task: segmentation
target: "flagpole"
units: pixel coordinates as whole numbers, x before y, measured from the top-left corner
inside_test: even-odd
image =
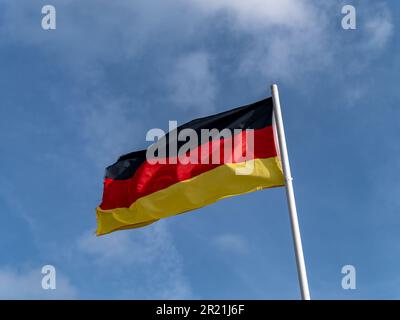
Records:
[[[301,238],[294,193],[293,185],[287,149],[283,122],[280,104],[278,88],[276,84],[272,84],[271,88],[274,107],[274,113],[277,130],[282,166],[286,182],[285,186],[288,205],[290,216],[291,227],[293,239],[296,258],[297,269],[302,299],[305,300],[310,300],[310,294],[309,290],[306,270]]]

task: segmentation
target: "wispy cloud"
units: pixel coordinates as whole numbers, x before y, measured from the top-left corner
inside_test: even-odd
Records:
[[[195,53],[190,53],[178,59],[173,70],[170,78],[168,82],[171,87],[172,92],[171,96],[173,102],[180,108],[185,110],[189,109],[198,110],[199,113],[205,114],[214,110],[215,104],[215,98],[217,90],[217,83],[211,68],[209,55],[205,52],[193,52]]]
[[[153,1],[136,1],[132,3],[99,0],[85,2],[84,8],[80,2],[71,1],[54,3],[63,19],[54,33],[49,35],[41,30],[34,14],[36,6],[32,4],[21,7],[12,1],[5,6],[5,17],[0,34],[6,43],[23,43],[42,48],[60,59],[60,64],[85,86],[107,84],[108,68],[123,62],[127,67],[137,67],[145,56],[149,56],[156,67],[150,71],[156,79],[164,79],[164,85],[172,92],[169,107],[175,107],[179,109],[212,110],[221,85],[212,66],[218,66],[219,70],[227,63],[232,62],[230,77],[254,78],[256,74],[268,79],[281,80],[298,84],[299,80],[321,71],[332,71],[333,67],[345,73],[347,69],[337,65],[336,57],[352,55],[355,51],[368,66],[369,57],[380,53],[389,41],[394,29],[390,12],[383,1],[365,1],[357,6],[359,21],[352,47],[342,46],[342,37],[346,31],[333,27],[340,25],[340,3],[323,3],[319,1],[291,0],[276,1],[270,0],[230,0],[158,1],[156,6]],[[224,34],[229,54],[222,56],[206,43],[214,32]],[[162,54],[154,55],[154,47]],[[236,39],[244,39],[234,45]],[[367,55],[365,50],[372,51]]]
[[[271,26],[284,26],[291,27],[295,26],[300,27],[306,23],[308,19],[313,15],[312,5],[309,1],[299,0],[283,0],[278,2],[273,0],[250,0],[246,1],[236,0],[195,0],[194,3],[209,13],[221,12],[233,15],[240,27],[246,29],[259,29],[260,27]]]
[[[374,10],[371,10],[368,15],[368,18],[366,19],[365,28],[367,35],[367,39],[366,45],[371,49],[376,49],[376,50],[384,48],[393,34],[394,27],[391,15],[386,5],[381,4],[374,6]]]
[[[249,249],[248,244],[245,238],[244,239],[241,235],[233,234],[222,234],[215,237],[214,241],[217,246],[218,247],[223,251],[230,253],[240,254],[244,254],[248,253]]]
[[[4,268],[0,268],[0,299],[74,299],[78,297],[77,289],[72,285],[67,277],[57,271],[56,276],[56,289],[44,290],[41,285],[43,276],[41,272],[41,268],[37,268],[22,272],[9,268]]]
[[[242,54],[239,64],[238,71],[247,76],[256,72],[268,77],[279,77],[287,81],[294,80],[300,75],[326,67],[333,55],[327,39],[331,34],[327,29],[326,8],[312,1],[286,0],[277,2],[272,0],[228,1],[229,0],[205,1],[199,1],[195,2],[208,13],[216,15],[226,14],[232,17],[229,28],[235,33],[246,35],[246,41],[240,49]]]
[[[125,284],[129,283],[129,290],[126,286],[122,286],[120,294],[128,297],[137,298],[183,299],[192,297],[190,285],[184,274],[182,258],[176,248],[170,233],[164,222],[158,222],[150,227],[139,229],[115,233],[107,236],[97,237],[91,233],[84,234],[78,241],[78,247],[82,252],[95,261],[98,268],[107,268],[109,276],[114,272],[120,274],[125,274]]]

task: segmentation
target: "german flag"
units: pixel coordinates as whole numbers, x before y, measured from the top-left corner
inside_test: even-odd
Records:
[[[114,231],[145,226],[164,218],[206,206],[224,198],[272,187],[284,186],[284,179],[274,137],[273,122],[273,106],[272,97],[261,101],[214,115],[193,120],[176,128],[160,139],[146,150],[137,151],[121,156],[118,161],[106,169],[102,202],[96,211],[98,224],[97,235],[103,235]],[[204,137],[204,132],[208,133],[207,140],[199,139],[189,142],[192,137]],[[252,168],[248,172],[240,173],[240,168]],[[152,149],[153,155],[148,157]],[[176,144],[171,143],[176,138]]]

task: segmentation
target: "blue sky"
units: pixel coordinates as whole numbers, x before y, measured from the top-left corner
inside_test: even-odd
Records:
[[[41,28],[41,9],[48,1],[0,0],[0,147],[1,157],[0,202],[2,222],[0,226],[0,298],[111,298],[298,299],[299,292],[284,188],[272,189],[228,199],[193,212],[168,219],[145,228],[115,233],[101,238],[95,238],[95,208],[101,200],[104,168],[115,161],[120,154],[144,147],[146,130],[157,127],[167,129],[169,119],[182,123],[194,118],[249,103],[270,95],[269,85],[276,81],[279,85],[311,293],[314,299],[400,298],[399,194],[400,118],[398,85],[400,66],[398,29],[400,6],[396,1],[325,1],[287,0],[283,1],[255,0],[83,1],[50,1],[57,11],[57,30],[45,31]],[[57,290],[42,291],[40,269],[47,264],[55,265],[57,272]],[[341,9],[344,4],[353,4],[357,11],[357,30],[341,29]],[[357,272],[357,290],[343,290],[341,268],[348,264],[354,265]]]

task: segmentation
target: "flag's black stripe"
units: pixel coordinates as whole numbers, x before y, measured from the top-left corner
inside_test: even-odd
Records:
[[[272,98],[268,98],[258,102],[206,117],[193,120],[180,126],[176,129],[178,135],[180,130],[189,128],[195,130],[199,137],[201,134],[201,129],[216,129],[219,131],[226,129],[232,130],[237,129],[261,129],[266,127],[272,125],[273,105]],[[116,163],[107,168],[105,177],[110,179],[119,180],[129,179],[146,159],[146,150],[140,150],[121,156]],[[163,138],[167,146],[166,154],[168,154],[168,139],[170,132]],[[179,141],[177,146],[178,148],[185,143],[185,141]]]

